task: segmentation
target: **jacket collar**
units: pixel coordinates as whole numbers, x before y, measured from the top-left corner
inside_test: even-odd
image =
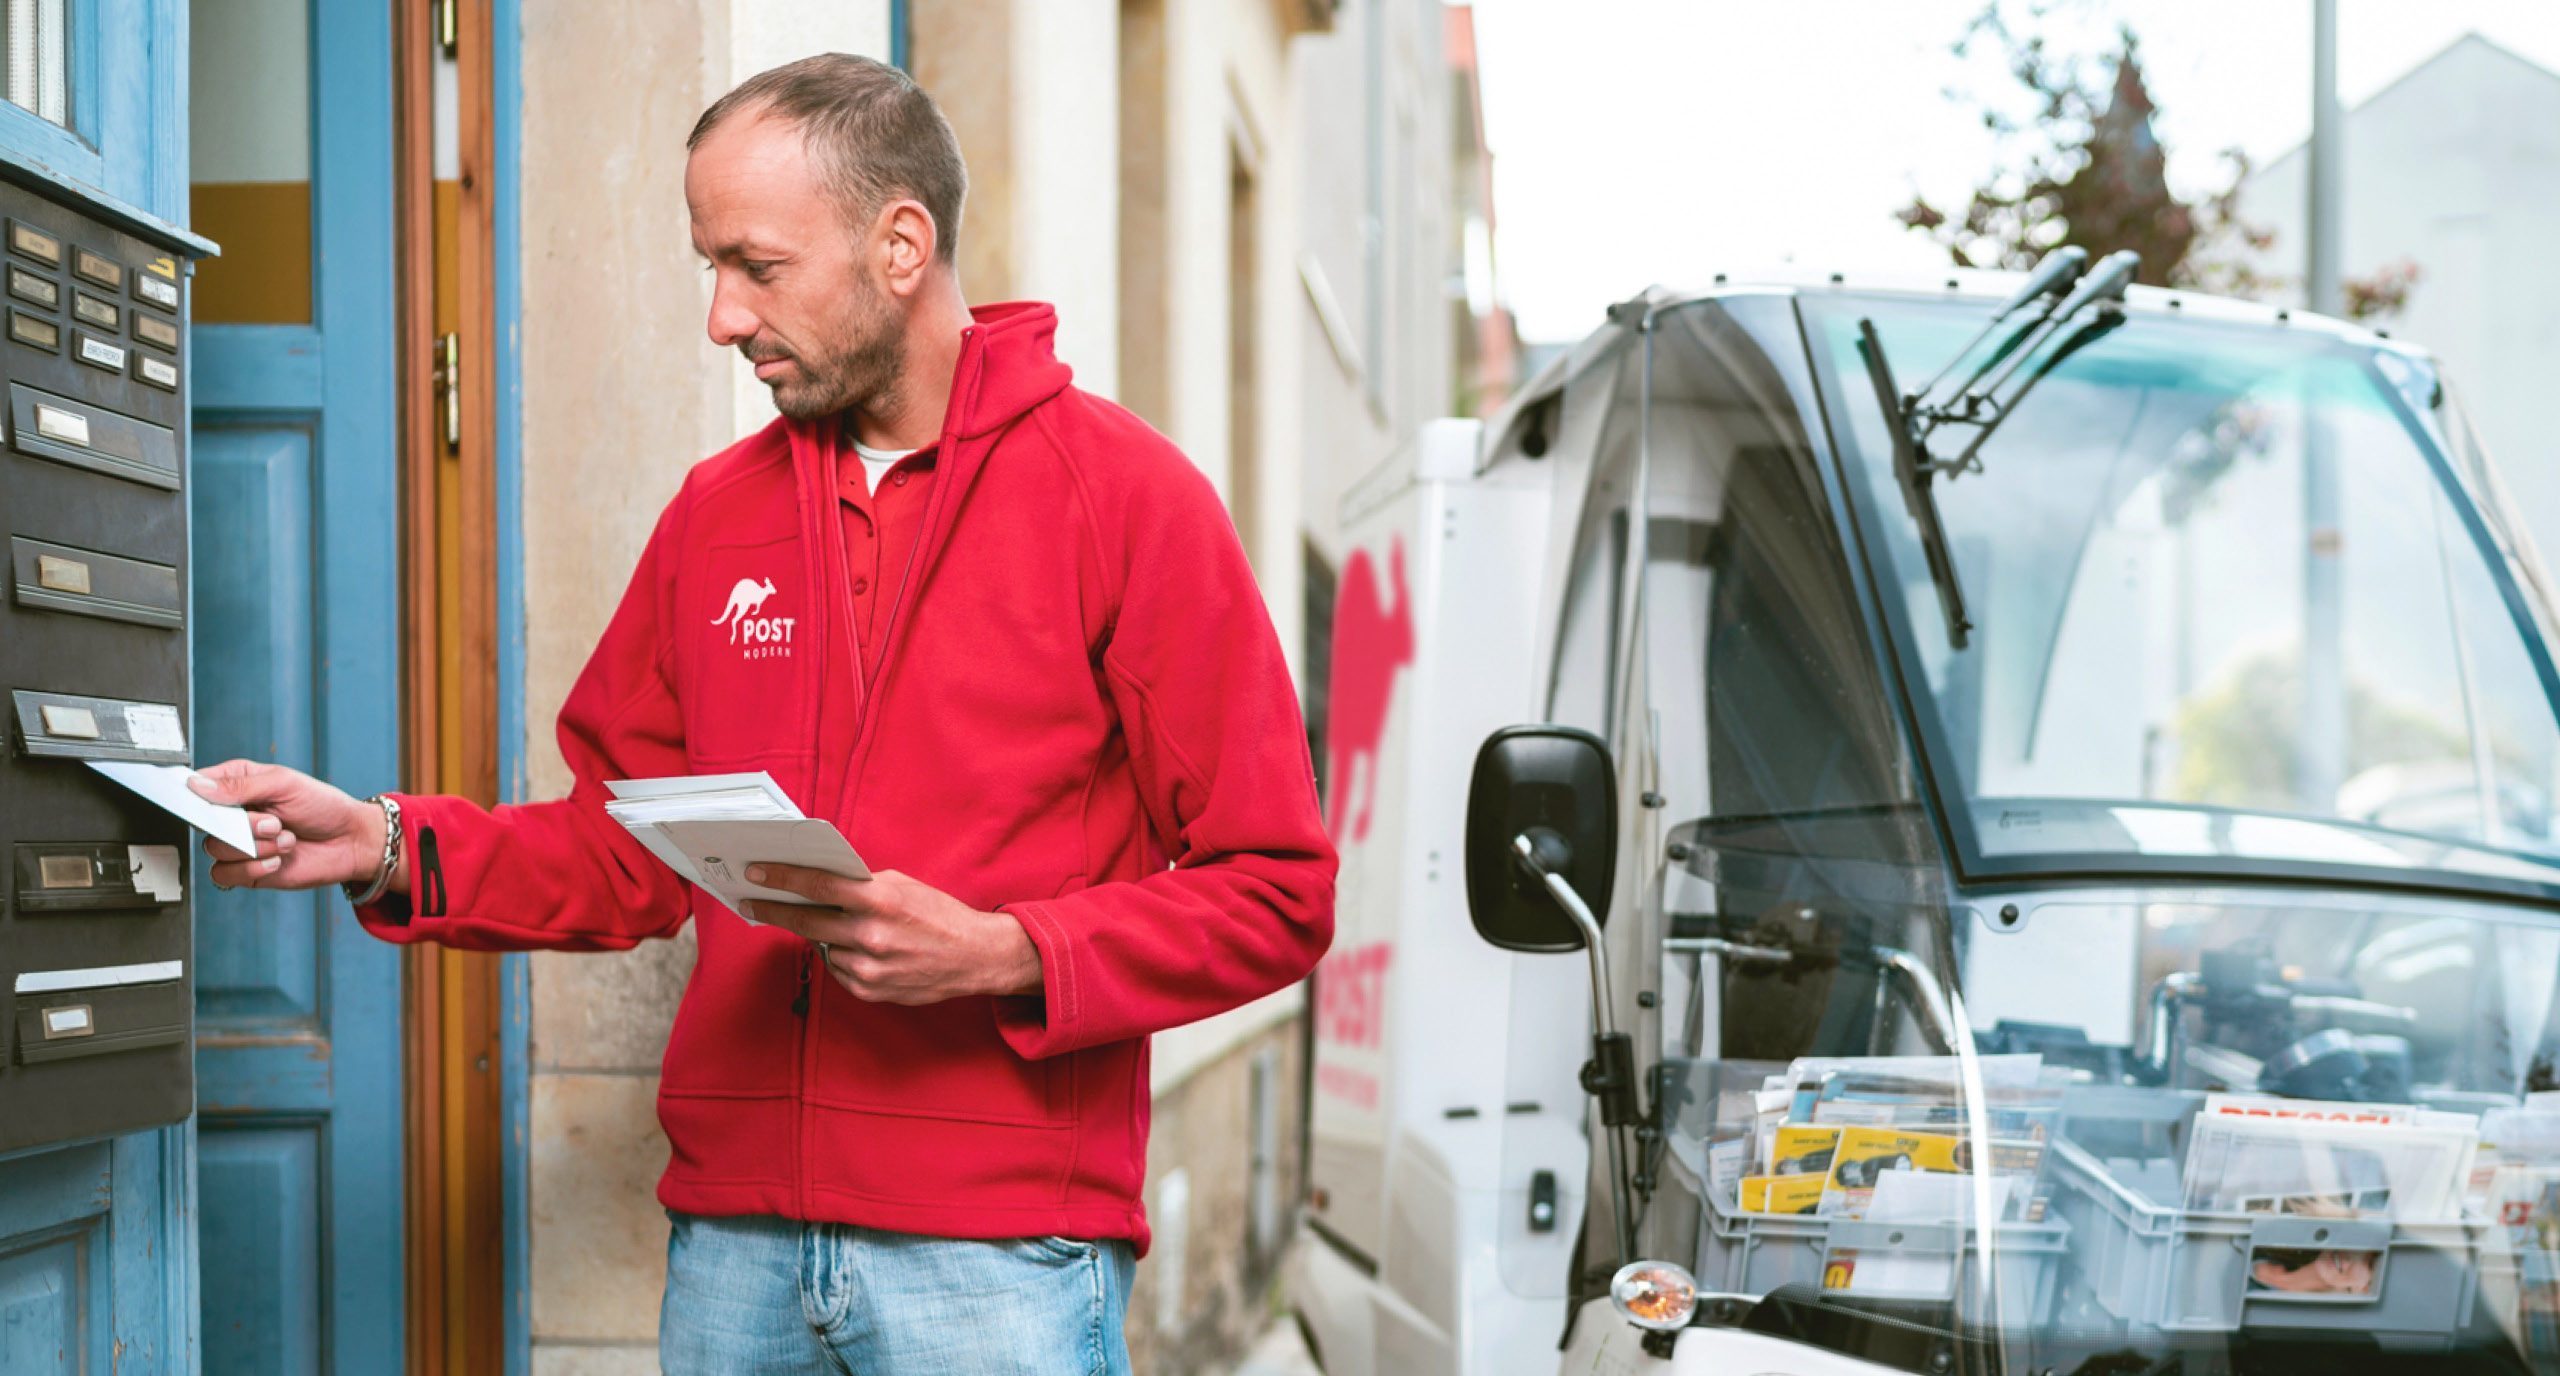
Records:
[[[974,307],[956,362],[946,412],[939,432],[941,441],[974,439],[998,430],[1063,390],[1071,380],[1071,368],[1055,357],[1056,310],[1045,302],[1013,302]],[[819,461],[831,473],[843,425],[841,414],[806,420],[783,421],[795,465],[805,468]]]
[[[895,662],[950,532],[1001,431],[1066,388],[1072,372],[1054,354],[1056,311],[1045,303],[1009,303],[976,308],[964,334],[937,448],[937,474],[910,563],[883,627],[881,652],[868,663],[853,645],[842,599],[846,577],[841,520],[836,514],[837,448],[842,427],[837,417],[785,424],[798,488],[799,517],[815,603],[828,609],[818,629],[821,666],[842,666],[850,674],[849,694],[829,692],[830,667],[819,668],[818,790],[841,813],[859,776],[859,760],[877,717],[866,706]]]

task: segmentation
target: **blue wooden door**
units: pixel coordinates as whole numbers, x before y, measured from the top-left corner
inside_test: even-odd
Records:
[[[193,403],[197,733],[199,761],[245,756],[300,767],[362,796],[394,786],[398,757],[392,5],[321,0],[193,0],[192,202],[197,230],[226,247],[197,280]],[[403,1356],[400,979],[396,950],[363,934],[338,894],[216,893],[198,862],[197,980],[202,1338],[206,1373],[396,1373]]]

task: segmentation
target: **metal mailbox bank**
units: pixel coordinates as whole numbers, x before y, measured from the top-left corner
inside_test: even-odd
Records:
[[[186,286],[179,256],[19,186],[0,184],[0,214],[5,214],[5,343],[0,343],[0,384],[6,387],[7,456],[0,463],[0,518],[8,543],[9,598],[0,607],[0,684],[8,694],[9,749],[0,764],[0,851],[7,855],[0,930],[0,1153],[180,1123],[193,1111],[190,837],[185,825],[91,767],[91,763],[190,764],[185,379]]]

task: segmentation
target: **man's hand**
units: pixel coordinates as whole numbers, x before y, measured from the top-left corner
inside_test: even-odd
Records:
[[[757,920],[790,930],[824,946],[830,975],[857,999],[904,1005],[924,1005],[970,995],[1038,994],[1042,989],[1040,956],[1017,920],[1005,914],[978,911],[933,887],[893,871],[878,871],[871,880],[853,880],[794,866],[763,863],[747,867],[748,882],[803,895],[810,905],[751,900],[750,911]]]
[[[211,802],[247,808],[259,849],[254,857],[209,837],[202,843],[213,864],[210,877],[218,886],[275,889],[305,889],[346,882],[370,883],[381,865],[386,823],[382,809],[291,768],[235,759],[197,772],[189,781],[191,789]],[[405,892],[404,876],[395,874],[391,891]]]

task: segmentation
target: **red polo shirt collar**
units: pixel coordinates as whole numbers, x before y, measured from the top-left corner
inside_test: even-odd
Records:
[[[854,610],[853,629],[868,671],[873,665],[878,639],[903,587],[922,529],[934,479],[936,447],[928,446],[909,453],[881,477],[878,491],[867,490],[867,473],[849,436],[836,446],[836,472],[850,593]]]

